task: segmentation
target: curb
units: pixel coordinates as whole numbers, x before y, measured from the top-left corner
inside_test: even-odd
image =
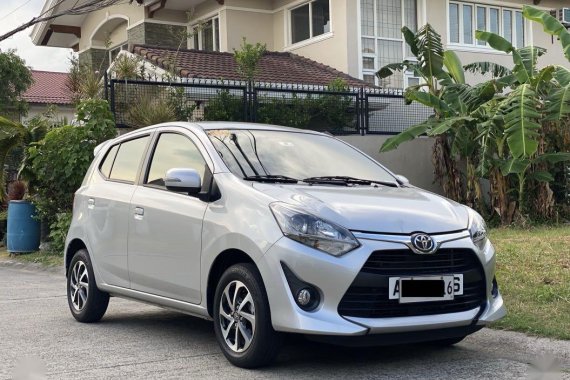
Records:
[[[57,266],[45,266],[41,264],[37,263],[26,263],[15,260],[11,258],[0,258],[0,267],[3,267],[16,269],[32,271],[37,272],[45,272],[60,275],[65,275],[65,271],[63,267]]]

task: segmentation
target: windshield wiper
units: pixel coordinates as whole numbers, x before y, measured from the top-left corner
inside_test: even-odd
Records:
[[[246,176],[242,179],[246,180],[270,183],[298,183],[299,181],[300,180],[294,178],[281,175],[254,175],[252,176]]]
[[[398,187],[397,183],[393,182],[385,181],[372,180],[362,179],[352,177],[344,176],[323,176],[319,177],[312,177],[304,179],[301,181],[311,184],[327,184],[348,186],[349,184],[366,185],[378,184],[380,185],[392,187]]]

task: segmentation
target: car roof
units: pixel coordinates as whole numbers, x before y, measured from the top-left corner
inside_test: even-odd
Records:
[[[238,130],[262,130],[277,131],[301,133],[314,134],[322,135],[322,133],[315,131],[281,126],[266,124],[246,122],[235,122],[209,121],[207,122],[168,122],[138,129],[132,132],[139,132],[156,128],[177,126],[185,128],[195,132],[204,131],[225,129]],[[122,136],[129,135],[129,133]]]
[[[296,128],[281,126],[266,124],[247,122],[218,122],[215,121],[211,122],[197,122],[193,124],[200,126],[204,130],[230,129],[243,130],[261,130],[284,131],[292,132],[311,133],[320,133],[315,131]]]

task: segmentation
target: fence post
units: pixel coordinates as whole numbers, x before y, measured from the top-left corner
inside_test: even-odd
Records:
[[[364,90],[365,89],[361,87],[359,97],[360,95],[360,123],[361,121],[360,129],[360,133],[362,137],[366,134],[367,122],[367,116],[368,108],[367,99]]]
[[[110,81],[110,104],[111,112],[112,112],[115,119],[115,123],[116,123],[116,119],[115,100],[115,96],[114,81],[112,78]]]
[[[109,84],[108,81],[108,74],[106,70],[104,73],[104,94],[105,100],[109,101],[109,93],[108,88]]]
[[[243,102],[244,106],[244,121],[248,122],[251,121],[251,112],[250,99],[250,95],[251,81],[247,81],[246,86],[244,92],[244,98]]]
[[[257,92],[257,91],[254,86],[251,87],[252,92],[251,105],[251,121],[253,122],[257,122],[258,103]]]

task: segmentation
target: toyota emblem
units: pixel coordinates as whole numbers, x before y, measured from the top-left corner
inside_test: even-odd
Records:
[[[433,253],[437,250],[437,246],[435,242],[432,237],[424,233],[417,233],[411,236],[411,241],[413,249],[416,253],[423,254],[429,254]]]

